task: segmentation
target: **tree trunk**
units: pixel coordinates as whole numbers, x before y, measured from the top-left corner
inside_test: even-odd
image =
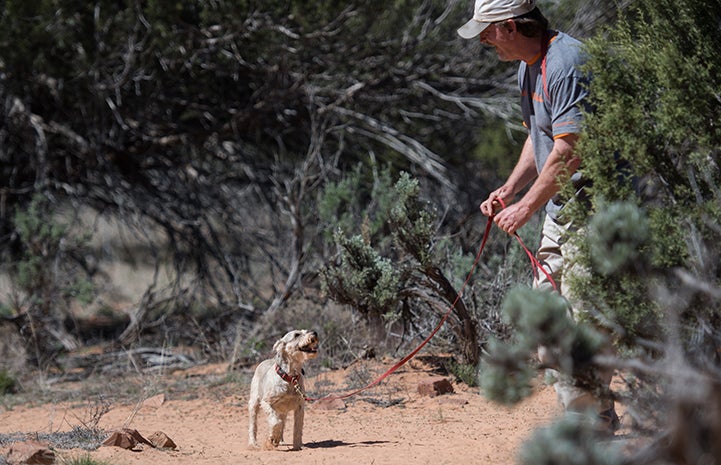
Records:
[[[465,363],[476,366],[480,360],[480,348],[477,340],[478,336],[477,327],[477,323],[468,311],[462,298],[458,298],[453,309],[453,311],[459,319],[461,323],[453,325],[453,330],[459,338],[461,347],[462,354]],[[438,267],[429,267],[424,270],[424,274],[438,286],[438,291],[446,302],[450,305],[457,299],[458,293],[444,275]]]

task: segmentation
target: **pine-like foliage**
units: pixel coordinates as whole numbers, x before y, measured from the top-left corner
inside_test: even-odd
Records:
[[[384,326],[399,323],[405,326],[427,326],[436,316],[426,318],[428,309],[433,313],[445,313],[452,304],[454,317],[449,322],[465,364],[476,366],[479,359],[478,323],[472,311],[458,295],[459,291],[447,277],[447,258],[437,250],[437,214],[429,204],[421,200],[419,182],[404,171],[385,197],[389,202],[386,208],[381,204],[374,216],[367,210],[361,233],[348,236],[340,229],[334,238],[338,251],[336,258],[321,271],[323,289],[330,298],[340,303],[350,305],[368,320],[379,339],[385,334]],[[385,220],[394,242],[385,247],[373,242],[370,216]]]
[[[576,288],[601,319],[627,344],[635,346],[638,337],[663,341],[670,333],[668,314],[678,315],[682,340],[689,351],[692,343],[686,337],[694,334],[700,321],[714,328],[719,326],[718,300],[721,277],[719,238],[721,217],[721,78],[719,74],[721,59],[721,2],[703,2],[696,0],[673,1],[641,1],[622,16],[618,23],[605,34],[587,43],[591,58],[587,67],[593,75],[591,94],[594,111],[587,116],[586,136],[582,144],[583,173],[593,181],[591,210],[576,209],[576,215],[590,218],[583,248],[590,274],[577,282]],[[673,304],[658,298],[668,291],[681,299]],[[717,354],[711,358],[718,363]]]
[[[617,340],[621,357],[614,362],[627,381],[626,390],[616,393],[627,408],[625,423],[664,438],[637,453],[632,463],[700,463],[721,463],[721,447],[708,439],[721,435],[721,421],[705,412],[721,409],[718,392],[721,385],[721,268],[720,264],[721,214],[721,75],[721,1],[683,0],[679,2],[643,0],[634,5],[607,34],[588,42],[591,59],[588,66],[594,78],[590,87],[594,112],[588,115],[586,136],[582,145],[583,172],[594,182],[591,191],[592,208],[578,215],[591,217],[581,245],[589,274],[576,281],[574,287],[592,314]]]
[[[611,463],[658,464],[721,463],[721,446],[713,438],[721,437],[721,310],[721,125],[721,2],[694,0],[640,0],[621,13],[618,22],[586,43],[590,58],[586,68],[593,77],[590,90],[593,111],[587,115],[585,133],[580,148],[583,174],[592,182],[587,203],[574,202],[565,214],[583,228],[573,239],[581,251],[578,261],[588,270],[570,281],[577,306],[588,311],[578,327],[593,323],[615,339],[617,356],[592,355],[591,363],[614,367],[625,386],[614,385],[616,404],[623,404],[623,425],[653,439],[639,442],[627,458],[616,457]],[[523,464],[607,463],[604,456],[576,429],[563,426],[547,430],[524,450]],[[516,360],[526,352],[495,349],[495,357],[513,369],[498,373],[490,369],[485,375],[528,382]],[[513,320],[519,332],[532,334],[537,325],[521,328],[525,311],[550,314],[538,299],[527,297]],[[558,345],[560,356],[572,357],[577,347]],[[520,387],[514,383],[506,392],[521,392]],[[519,300],[512,295],[506,300],[509,305]],[[566,375],[577,376],[561,363]],[[556,444],[574,453],[562,454]]]

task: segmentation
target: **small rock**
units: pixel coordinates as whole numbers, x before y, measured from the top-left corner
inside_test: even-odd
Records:
[[[51,465],[55,463],[55,455],[47,443],[36,441],[26,441],[28,442],[16,443],[11,446],[5,459],[8,465]]]
[[[142,444],[152,445],[149,441],[142,436],[137,430],[125,428],[114,432],[102,443],[102,446],[113,446],[125,449],[134,449],[137,445]]]
[[[171,438],[161,431],[156,431],[147,438],[153,446],[157,448],[164,449],[175,449],[178,447]]]
[[[341,398],[336,395],[330,395],[323,398],[316,400],[312,405],[312,409],[323,410],[341,410],[346,408],[346,404]]]
[[[440,377],[438,377],[425,380],[420,382],[417,389],[419,394],[423,396],[433,397],[448,393],[453,393],[454,391],[452,386],[448,379]]]

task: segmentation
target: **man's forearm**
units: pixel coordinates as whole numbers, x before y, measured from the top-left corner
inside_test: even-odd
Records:
[[[536,166],[532,141],[529,136],[525,142],[518,160],[512,172],[505,183],[513,197],[535,179],[538,174]]]
[[[568,176],[577,170],[580,164],[580,160],[574,153],[574,149],[578,136],[576,135],[570,135],[556,140],[554,147],[537,179],[521,200],[530,210],[535,212],[544,206],[560,189],[560,182],[564,176]]]

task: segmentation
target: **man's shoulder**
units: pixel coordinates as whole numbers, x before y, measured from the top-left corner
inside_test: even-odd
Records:
[[[565,53],[570,53],[576,55],[583,55],[583,43],[579,40],[572,36],[566,33],[562,32],[557,32],[555,37],[552,41],[549,50],[553,49],[555,45],[557,49],[559,49]]]
[[[548,57],[549,62],[557,62],[560,64],[573,65],[577,65],[586,61],[586,55],[583,44],[581,41],[563,32],[558,32],[555,38],[552,42],[549,48]]]

